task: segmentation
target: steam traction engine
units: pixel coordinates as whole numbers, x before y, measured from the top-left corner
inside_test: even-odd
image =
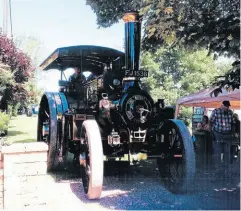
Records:
[[[42,96],[38,119],[38,141],[45,141],[49,144],[48,161],[48,170],[54,170],[66,163],[68,153],[74,154],[74,160],[78,162],[81,171],[84,191],[89,199],[95,199],[100,197],[102,190],[104,161],[116,160],[134,164],[143,159],[157,159],[160,174],[168,188],[173,191],[184,190],[195,174],[195,162],[193,146],[189,131],[181,120],[174,120],[174,109],[165,107],[163,99],[159,99],[155,104],[148,93],[139,87],[140,77],[148,77],[148,72],[139,69],[140,41],[141,22],[137,13],[125,13],[123,18],[125,25],[125,53],[110,48],[95,46],[76,46],[59,48],[41,64],[42,70],[57,69],[61,72],[61,80],[59,80],[60,92],[47,92]],[[72,68],[76,71],[68,80],[65,76],[66,68]],[[90,72],[89,77],[86,76],[86,72]]]

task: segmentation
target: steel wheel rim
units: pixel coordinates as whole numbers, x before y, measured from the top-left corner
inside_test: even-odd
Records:
[[[88,141],[87,133],[86,133],[85,129],[83,129],[84,131],[83,130],[84,136],[84,152],[86,157],[86,161],[85,166],[81,167],[83,168],[82,171],[82,180],[85,193],[87,194],[89,189],[90,175],[91,175],[90,162],[89,150]]]

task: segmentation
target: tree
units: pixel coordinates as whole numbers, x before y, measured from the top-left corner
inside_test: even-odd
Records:
[[[87,5],[90,5],[97,16],[97,24],[102,27],[108,27],[117,22],[127,10],[138,10],[143,15],[144,25],[143,48],[146,50],[157,50],[160,46],[167,45],[167,46],[180,44],[196,49],[205,47],[209,50],[209,54],[214,53],[215,58],[222,55],[234,57],[235,61],[232,65],[230,71],[216,78],[214,85],[215,84],[221,87],[230,88],[239,88],[240,84],[240,24],[240,5],[239,0],[186,0],[184,1],[176,0],[114,0],[110,1],[106,0],[99,1],[95,0],[86,0]]]
[[[46,50],[44,48],[41,41],[37,38],[32,36],[27,37],[25,36],[19,36],[14,39],[15,46],[20,49],[25,53],[31,58],[32,63],[36,68],[33,75],[32,82],[35,86],[34,89],[35,90],[33,96],[34,96],[38,97],[33,101],[35,101],[41,96],[39,96],[41,92],[42,94],[41,87],[37,88],[36,85],[40,84],[44,84],[48,76],[46,75],[48,75],[44,70],[43,72],[39,66],[38,68],[38,64],[45,58],[45,54],[44,56]]]
[[[159,94],[163,98],[169,99],[169,105],[175,105],[177,98],[193,93],[203,88],[207,88],[215,79],[215,77],[221,73],[225,73],[230,66],[230,64],[219,67],[211,57],[207,56],[207,50],[201,50],[195,51],[189,50],[182,48],[173,48],[169,49],[161,48],[154,53],[148,52],[143,52],[141,58],[141,69],[148,69],[149,73],[149,77],[142,80],[146,89],[151,92],[152,95],[155,100],[157,99]]]
[[[40,61],[39,58],[41,57],[40,55],[40,51],[41,43],[36,37],[30,36],[28,37],[24,36],[19,36],[14,39],[14,43],[17,48],[22,50],[31,60],[32,65],[36,66],[38,65]]]
[[[21,50],[17,49],[13,41],[10,39],[5,35],[1,33],[0,34],[0,62],[10,67],[8,70],[10,75],[11,74],[12,74],[14,81],[14,83],[9,83],[7,84],[3,94],[2,97],[0,104],[0,109],[4,110],[8,110],[7,109],[8,104],[15,104],[18,102],[25,102],[28,96],[27,91],[24,86],[24,83],[28,81],[28,79],[32,77],[34,72],[34,68],[31,63],[31,59],[23,52]],[[7,75],[3,73],[4,77],[7,77]]]
[[[25,103],[26,106],[33,104],[38,104],[40,102],[40,98],[42,95],[43,94],[41,90],[36,86],[36,82],[35,78],[30,79],[26,84],[25,82],[25,90],[27,90],[27,99]]]
[[[9,66],[5,65],[2,63],[0,63],[0,96],[8,85],[13,85],[14,83],[13,74],[10,70]]]
[[[37,65],[38,65],[41,59],[40,58],[42,57],[41,52],[41,45],[42,43],[36,37],[30,36],[29,37],[23,36],[19,36],[15,38],[14,42],[17,48],[22,50],[31,60],[32,65],[36,66],[35,70],[32,75],[25,84],[25,86],[24,86],[27,91],[27,99],[25,103],[26,107],[27,106],[31,104],[35,104],[39,102],[42,95],[42,91],[38,88],[37,84],[40,80],[44,80],[44,74]]]
[[[9,69],[9,66],[5,65],[2,63],[0,63],[0,101],[1,103],[1,99],[4,98],[4,94],[8,88],[10,86],[14,85],[13,74]]]
[[[208,51],[204,49],[196,51],[189,50],[182,48],[173,48],[169,49],[161,48],[155,52],[143,52],[141,56],[141,69],[148,69],[149,73],[149,77],[142,80],[142,85],[146,90],[150,92],[151,96],[156,100],[159,98],[165,99],[166,105],[171,106],[175,106],[178,98],[182,97],[195,92],[201,89],[206,88],[215,80],[215,76],[227,72],[231,65],[232,64],[224,64],[221,66],[216,63],[211,57],[207,56]],[[187,119],[191,120],[191,110],[183,109],[185,114],[185,115],[189,115]]]

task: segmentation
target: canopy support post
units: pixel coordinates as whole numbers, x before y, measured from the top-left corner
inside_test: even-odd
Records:
[[[175,118],[176,120],[179,114],[180,105],[178,104],[176,105],[175,114]]]

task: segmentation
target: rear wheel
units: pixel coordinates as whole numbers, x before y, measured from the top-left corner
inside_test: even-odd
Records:
[[[38,117],[37,140],[41,142],[46,142],[48,145],[48,152],[47,167],[48,171],[57,170],[62,168],[64,163],[63,159],[60,155],[63,135],[62,133],[63,127],[62,122],[63,118],[58,118],[58,115],[63,115],[67,108],[64,104],[66,104],[66,100],[61,93],[53,93],[49,92],[44,94],[40,102],[39,112]]]
[[[40,103],[40,108],[38,116],[38,129],[37,140],[41,142],[43,141],[44,142],[48,144],[48,149],[47,170],[49,171],[56,170],[59,165],[59,162],[57,157],[58,153],[57,131],[57,116],[56,109],[51,105],[54,105],[54,100],[53,102],[52,98],[48,98],[46,97],[48,96],[44,95]]]
[[[186,126],[182,121],[178,120],[169,120],[157,131],[157,135],[164,141],[160,144],[161,158],[157,158],[157,163],[159,168],[160,174],[163,180],[165,185],[170,191],[174,192],[178,192],[187,191],[192,183],[195,173],[195,158],[194,149],[192,141],[191,136]]]
[[[103,150],[101,137],[98,125],[96,121],[94,120],[85,120],[83,123],[82,128],[82,132],[81,132],[83,151],[81,155],[85,163],[81,163],[81,168],[82,180],[84,191],[88,199],[97,199],[101,196],[103,181]]]

